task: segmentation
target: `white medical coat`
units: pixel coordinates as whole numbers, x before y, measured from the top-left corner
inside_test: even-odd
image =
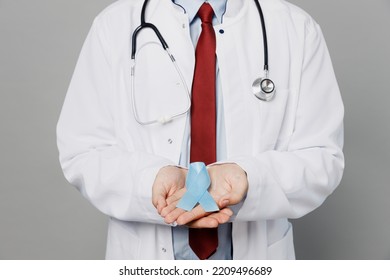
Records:
[[[253,2],[246,0],[229,0],[223,24],[216,26],[217,52],[223,96],[228,162],[235,162],[247,172],[249,188],[245,201],[233,222],[233,259],[294,259],[294,251],[291,225],[287,219],[301,217],[319,206],[340,182],[344,166],[343,149],[343,105],[327,49],[319,26],[302,10],[282,0],[261,0],[268,36],[270,75],[277,87],[275,98],[270,102],[259,101],[252,93],[251,83],[263,73],[263,43],[259,16]],[[95,206],[110,217],[106,258],[111,259],[173,259],[171,229],[158,214],[151,202],[152,184],[159,169],[164,166],[178,164],[186,121],[186,116],[163,125],[140,126],[134,119],[130,94],[130,52],[131,34],[140,23],[141,0],[122,0],[116,2],[102,12],[95,20],[80,55],[64,104],[57,128],[60,161],[66,178]],[[142,119],[158,117],[185,107],[185,95],[179,78],[154,34],[143,30],[138,37],[136,79],[135,84],[137,109]],[[194,67],[194,48],[190,39],[188,17],[170,0],[151,0],[146,11],[146,19],[157,26],[165,38],[189,86],[191,87]]]

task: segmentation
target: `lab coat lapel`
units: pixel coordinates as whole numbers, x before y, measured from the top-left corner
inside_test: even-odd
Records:
[[[264,62],[262,33],[259,16],[254,4],[250,1],[245,2],[237,14],[231,17],[227,17],[222,26],[225,32],[218,35],[217,53],[220,69],[221,81],[223,92],[227,141],[228,157],[233,158],[245,155],[251,155],[272,149],[285,148],[292,131],[294,111],[296,100],[291,100],[291,85],[289,80],[290,62],[288,58],[291,47],[285,45],[290,43],[287,35],[283,32],[285,21],[279,17],[275,17],[268,1],[261,1],[264,14],[267,15],[266,21],[270,59],[270,78],[274,80],[277,87],[275,98],[269,102],[260,101],[253,95],[252,84],[255,79],[264,76],[263,68]]]
[[[224,34],[217,33],[217,52],[223,96],[228,158],[232,158],[247,154],[252,154],[255,144],[258,132],[257,125],[257,110],[258,102],[252,93],[251,86],[255,76],[260,74],[263,62],[259,22],[257,12],[247,3],[243,3],[237,14],[227,14],[221,27],[224,31]]]
[[[189,89],[191,90],[195,60],[195,54],[194,47],[191,40],[187,14],[186,16],[181,8],[172,3],[172,0],[161,0],[156,2],[155,13],[153,11],[149,20],[157,26],[165,39],[173,56],[174,56],[178,65],[184,76]]]
[[[137,44],[136,89],[136,96],[137,110],[142,120],[148,120],[158,118],[172,112],[177,113],[186,107],[187,102],[184,89],[179,76],[175,70],[173,64],[163,50],[157,36],[150,30],[144,29],[137,38]],[[146,10],[145,20],[156,26],[167,43],[186,82],[188,89],[191,90],[194,65],[194,49],[189,34],[187,16],[169,0],[162,0],[158,1],[151,1]],[[182,143],[187,117],[186,115],[175,119],[165,124],[157,124],[142,126],[139,127],[141,133],[148,135],[145,139],[150,139],[154,153],[178,163],[180,155]]]

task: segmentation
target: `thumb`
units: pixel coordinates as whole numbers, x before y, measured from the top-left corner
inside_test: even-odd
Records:
[[[230,194],[228,194],[223,196],[219,199],[219,200],[217,204],[218,204],[219,208],[222,209],[230,205]]]
[[[166,191],[162,188],[160,188],[153,186],[152,197],[152,202],[154,206],[158,211],[160,213],[163,208],[167,205],[166,200]]]

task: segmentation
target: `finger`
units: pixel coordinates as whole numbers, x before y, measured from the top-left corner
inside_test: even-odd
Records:
[[[169,196],[166,200],[166,204],[159,214],[163,217],[167,216],[167,215],[175,209],[178,202],[184,194],[186,190],[182,189]]]
[[[217,203],[220,208],[224,208],[228,206],[237,204],[241,202],[244,198],[245,194],[244,192],[233,191],[230,193],[226,194],[219,198]]]
[[[152,192],[152,204],[155,205],[153,206],[157,208],[158,202],[162,196],[161,193],[162,192],[157,192],[154,186],[153,185]]]
[[[184,213],[177,218],[177,223],[180,225],[184,225],[189,223],[192,221],[196,220],[205,216],[209,214],[208,213],[204,211],[204,209],[199,205],[198,205],[190,211]]]
[[[165,216],[164,221],[169,224],[170,224],[177,221],[178,217],[179,217],[185,213],[186,211],[180,208],[175,208],[174,210],[170,212]]]
[[[219,208],[222,209],[230,205],[230,195],[228,194],[223,196],[218,200],[218,204],[217,202]]]
[[[187,224],[188,227],[193,228],[214,228],[218,227],[219,223],[218,220],[213,217],[207,216],[204,217],[194,221]]]
[[[169,205],[176,202],[176,201],[180,200],[183,195],[185,194],[186,190],[187,189],[183,188],[175,192],[166,199],[167,204]]]
[[[225,208],[221,210],[221,211],[213,213],[209,215],[189,223],[189,224],[186,225],[192,228],[212,228],[216,227],[221,224],[227,223],[233,214],[232,210],[228,208]]]
[[[209,217],[211,217],[217,220],[219,224],[222,224],[228,222],[230,218],[233,214],[233,211],[229,208],[225,208],[217,212],[213,213],[208,216]]]
[[[166,193],[164,189],[158,190],[157,186],[155,189],[153,186],[152,199],[152,203],[159,213],[160,213],[162,209],[166,206]]]
[[[166,205],[159,214],[163,217],[165,218],[168,214],[175,210],[176,208],[177,203],[172,203],[167,205]]]
[[[155,206],[156,207],[159,214],[161,215],[161,211],[167,206],[166,199],[162,196],[161,196],[157,198],[157,202]]]
[[[234,180],[232,191],[229,198],[231,205],[241,202],[247,193],[248,189],[248,186],[247,175],[239,177],[240,178],[235,181]]]
[[[152,202],[156,209],[157,208],[165,207],[166,201],[167,192],[165,188],[164,188],[162,184],[155,181],[152,187]]]

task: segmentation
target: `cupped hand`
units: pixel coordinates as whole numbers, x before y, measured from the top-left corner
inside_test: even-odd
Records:
[[[233,213],[227,206],[239,203],[246,195],[248,188],[248,183],[246,174],[244,170],[236,164],[232,163],[226,164],[218,164],[207,167],[211,180],[211,186],[209,189],[210,194],[214,199],[221,210],[217,212],[209,213],[205,212],[200,205],[197,206],[190,211],[186,211],[176,207],[177,203],[184,194],[186,190],[185,187],[179,190],[165,200],[165,206],[159,212],[164,219],[166,223],[171,223],[175,222],[179,225],[186,225],[190,227],[204,228],[205,227],[216,227],[220,224],[228,222]]]
[[[152,188],[152,202],[155,207],[160,215],[163,209],[168,206],[167,200],[169,199],[171,200],[176,199],[176,197],[180,198],[181,196],[176,193],[184,190],[187,171],[186,169],[174,166],[166,166],[161,168],[157,174],[154,182]]]

